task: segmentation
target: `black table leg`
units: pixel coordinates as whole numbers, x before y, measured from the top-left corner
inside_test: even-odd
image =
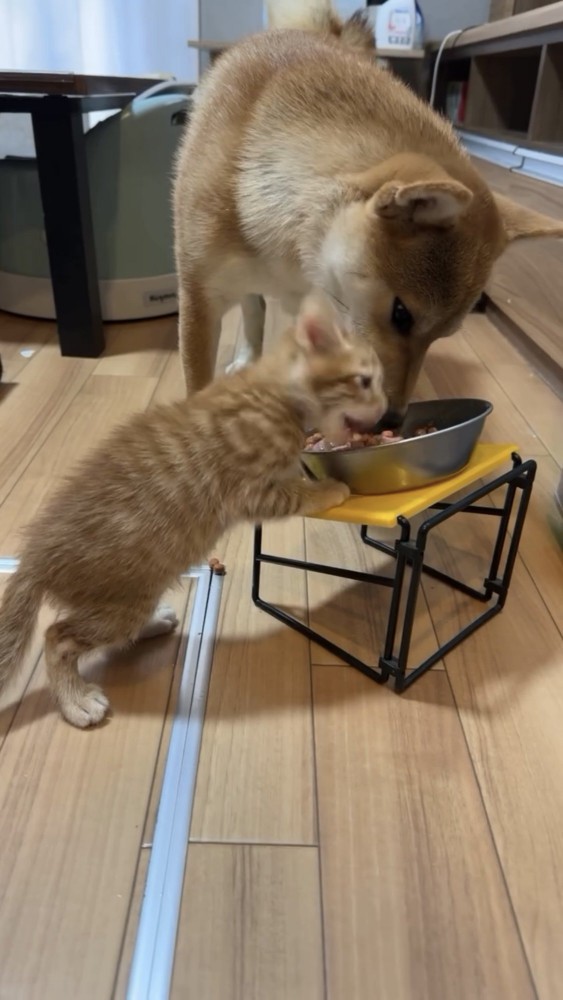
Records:
[[[39,108],[32,114],[38,170],[61,353],[66,356],[85,357],[99,357],[105,346],[102,320],[88,182],[85,143],[81,114],[72,109],[70,101],[61,96],[55,108],[51,99],[49,108]]]

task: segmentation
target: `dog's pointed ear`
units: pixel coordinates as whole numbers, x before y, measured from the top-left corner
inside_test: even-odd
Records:
[[[383,184],[373,195],[367,203],[367,209],[381,219],[400,222],[408,222],[416,225],[445,227],[453,225],[470,204],[473,194],[466,186],[457,181],[449,179],[431,179],[408,183],[393,180]]]
[[[473,190],[454,178],[437,162],[425,155],[409,153],[396,155],[359,173],[343,176],[343,181],[365,199],[366,212],[381,220],[414,226],[445,227],[452,226],[467,209],[474,198]]]
[[[318,292],[309,294],[303,302],[298,315],[294,332],[294,338],[299,347],[308,354],[319,353],[329,353],[334,351],[345,350],[347,345],[347,337],[338,320],[336,312],[327,296]]]
[[[500,215],[505,235],[508,242],[520,239],[544,237],[548,236],[557,237],[563,237],[563,221],[554,219],[518,204],[502,195],[494,194],[494,199]]]

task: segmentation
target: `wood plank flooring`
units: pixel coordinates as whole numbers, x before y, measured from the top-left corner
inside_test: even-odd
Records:
[[[538,477],[505,612],[463,644],[399,699],[256,609],[250,599],[251,528],[236,528],[216,549],[227,566],[194,805],[171,996],[215,1000],[492,1000],[560,1000],[563,977],[563,726],[563,528],[553,498],[563,459],[563,402],[485,317],[471,316],[460,333],[433,346],[417,389],[418,396],[483,395],[495,404],[484,438],[517,441],[523,456],[538,459]],[[0,700],[0,996],[4,1000],[121,1000],[124,996],[152,838],[183,636],[157,640],[112,661],[99,657],[83,669],[102,677],[113,704],[113,717],[98,730],[79,733],[61,721],[46,695],[40,632],[19,678]],[[0,555],[16,554],[19,531],[75,460],[129,412],[183,395],[174,319],[110,327],[105,357],[95,360],[61,359],[52,325],[0,315],[0,349],[6,373],[0,391]],[[362,586],[268,566],[264,576],[264,593],[367,658],[379,649],[388,597]],[[264,531],[269,551],[372,568],[386,559],[365,548],[349,526],[293,519]],[[468,516],[461,527],[452,522],[431,545],[432,560],[447,570],[482,578],[492,524]],[[415,655],[422,657],[472,613],[471,601],[427,579],[415,626]],[[235,310],[225,324],[218,367],[228,364],[241,329]],[[173,598],[185,619],[193,594],[188,582]],[[268,312],[269,337],[285,322],[279,309]]]
[[[561,270],[563,262],[563,245],[561,241],[547,238],[527,241],[516,241],[502,256],[495,265],[487,290],[490,297],[500,311],[520,333],[520,337],[538,349],[558,371],[559,379],[563,373],[563,332],[561,324],[562,301]],[[474,157],[473,163],[492,189],[511,198],[528,208],[558,219],[563,218],[563,190],[557,185],[543,182]]]

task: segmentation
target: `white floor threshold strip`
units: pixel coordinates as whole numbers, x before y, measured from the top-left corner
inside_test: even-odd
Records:
[[[197,769],[218,618],[223,576],[213,573],[205,566],[189,574],[197,577],[197,587],[184,660],[177,704],[173,722],[145,888],[127,991],[127,1000],[168,1000],[172,975]]]
[[[177,703],[173,720],[145,888],[127,991],[127,1000],[168,1000],[172,976],[197,769],[222,590],[223,576],[212,572],[207,565],[191,569],[186,576],[196,580],[196,590],[183,663]],[[0,556],[0,574],[14,572],[18,566],[18,559]]]
[[[10,573],[14,572],[18,568],[19,562],[18,558],[8,557],[0,557],[0,573]]]

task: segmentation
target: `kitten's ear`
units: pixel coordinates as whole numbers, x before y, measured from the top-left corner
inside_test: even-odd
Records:
[[[310,294],[304,301],[297,318],[294,334],[295,340],[299,347],[307,353],[329,353],[345,349],[347,342],[346,334],[341,328],[335,311],[327,297],[319,293]]]

